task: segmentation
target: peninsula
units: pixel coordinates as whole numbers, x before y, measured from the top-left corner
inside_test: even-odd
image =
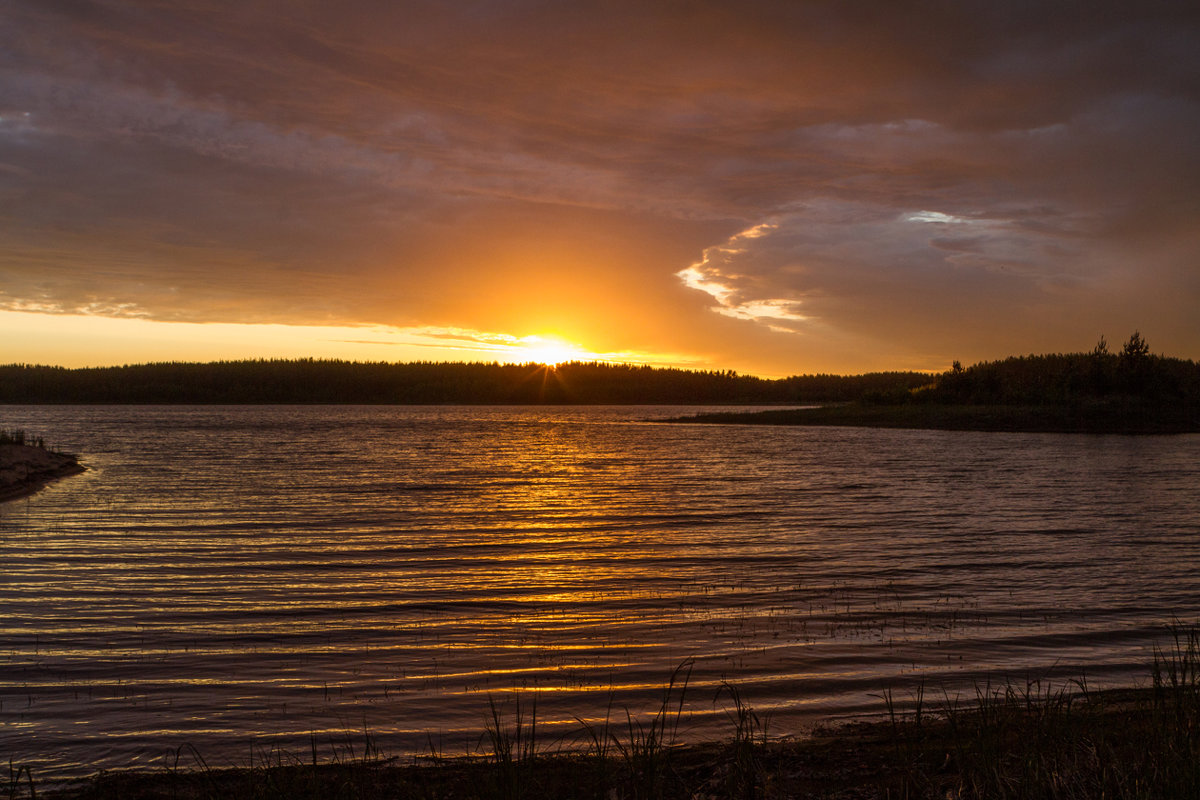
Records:
[[[1136,331],[1118,353],[1110,353],[1103,337],[1091,353],[1032,355],[976,364],[965,369],[956,361],[952,369],[916,387],[898,384],[887,390],[871,390],[852,401],[811,407],[752,412],[712,413],[674,418],[670,422],[737,424],[844,426],[958,430],[1132,434],[1200,433],[1200,366],[1193,361],[1150,354],[1147,344]]]
[[[34,492],[52,480],[85,471],[75,455],[47,449],[41,440],[28,440],[23,431],[0,432],[0,501],[11,500]]]

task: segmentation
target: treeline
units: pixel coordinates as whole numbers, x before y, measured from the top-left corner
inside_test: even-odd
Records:
[[[460,363],[368,363],[318,359],[167,363],[80,369],[15,364],[0,367],[0,403],[13,404],[446,404],[794,404],[863,401],[876,405],[919,403],[975,405],[1076,406],[1113,404],[1200,406],[1200,366],[1191,361],[1151,354],[1145,341],[1136,331],[1119,351],[1112,354],[1103,338],[1091,353],[1030,355],[954,368],[939,375],[914,372],[882,372],[850,376],[824,374],[765,379],[729,371],[703,371],[591,362],[570,362],[550,369],[538,364]]]
[[[886,372],[852,376],[808,375],[771,380],[724,371],[702,371],[577,361],[556,366],[470,363],[366,363],[335,360],[302,359],[151,364],[81,369],[14,364],[0,367],[0,404],[234,404],[279,403],[320,404],[625,404],[810,403],[855,400],[867,394],[899,395],[931,382],[931,375],[913,372]]]
[[[956,361],[953,369],[937,377],[931,385],[904,392],[895,391],[870,394],[865,398],[878,403],[899,402],[928,402],[944,404],[988,405],[1069,406],[1126,404],[1164,406],[1200,406],[1200,366],[1193,361],[1150,354],[1149,345],[1136,331],[1118,353],[1111,353],[1103,337],[1091,353],[1032,355],[976,364],[964,369]]]

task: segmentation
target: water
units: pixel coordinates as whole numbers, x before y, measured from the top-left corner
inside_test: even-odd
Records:
[[[191,744],[212,764],[247,763],[253,753],[361,750],[365,732],[388,754],[478,752],[490,697],[509,716],[537,701],[539,736],[547,746],[572,742],[581,718],[595,725],[655,711],[673,669],[690,665],[681,735],[697,740],[728,735],[726,679],[783,734],[830,717],[879,712],[886,687],[903,699],[921,681],[949,695],[996,676],[1086,676],[1094,686],[1144,681],[1153,646],[1171,623],[1200,619],[1200,436],[1133,437],[657,424],[646,421],[687,411],[675,408],[281,407],[4,407],[0,419],[79,453],[90,470],[0,509],[0,758],[30,765],[41,778],[78,776],[101,768],[169,766]]]

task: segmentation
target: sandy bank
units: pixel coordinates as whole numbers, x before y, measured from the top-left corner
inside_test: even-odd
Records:
[[[9,500],[32,493],[54,479],[79,473],[85,470],[74,455],[60,453],[33,446],[6,443],[0,445],[0,501]]]

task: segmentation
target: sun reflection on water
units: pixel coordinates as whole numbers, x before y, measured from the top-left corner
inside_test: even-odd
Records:
[[[30,758],[42,775],[80,764],[118,766],[189,740],[214,756],[266,734],[282,746],[308,747],[310,732],[369,729],[397,751],[421,750],[433,735],[446,753],[476,747],[489,697],[536,692],[542,723],[567,729],[576,718],[595,719],[610,704],[635,714],[655,708],[672,670],[691,658],[689,735],[701,736],[722,718],[712,699],[722,680],[736,680],[757,707],[777,710],[778,730],[816,714],[852,713],[871,707],[880,686],[919,680],[965,680],[1010,667],[1086,665],[1090,675],[1129,675],[1182,592],[1200,591],[1200,545],[1194,534],[1200,444],[1190,440],[1090,444],[1060,437],[971,438],[963,434],[790,429],[770,431],[642,424],[663,409],[410,409],[406,408],[24,409],[13,424],[55,430],[95,468],[18,506],[0,507],[0,551],[7,577],[0,589],[0,746]],[[1106,503],[1132,479],[1142,504],[1114,517]]]

